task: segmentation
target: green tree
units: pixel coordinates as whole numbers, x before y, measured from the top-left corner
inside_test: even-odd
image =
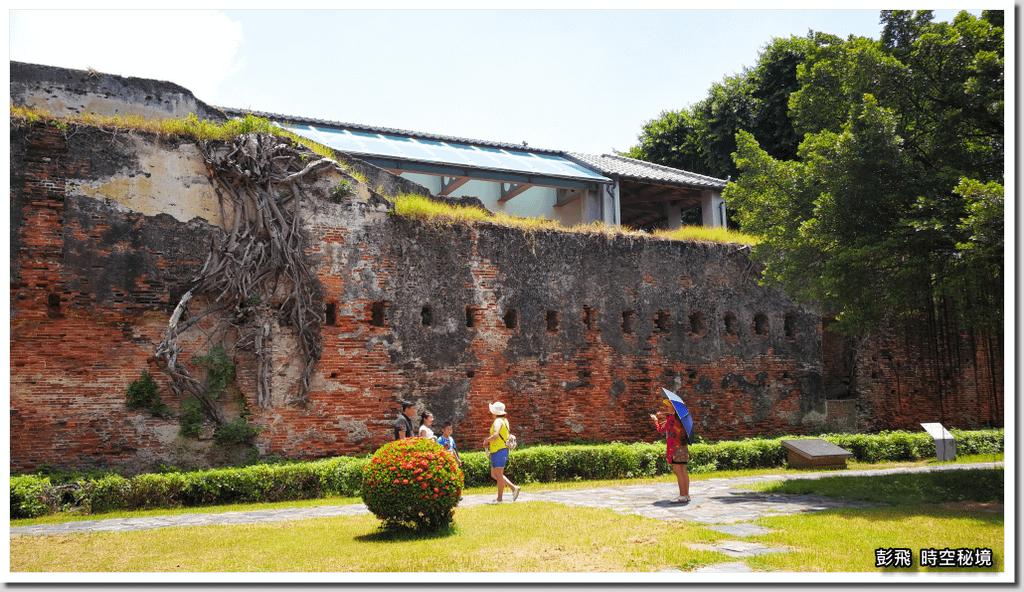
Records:
[[[699,143],[700,133],[699,128],[700,124],[691,107],[677,111],[663,111],[658,118],[644,124],[639,144],[623,154],[629,157],[701,174],[711,174]]]
[[[637,144],[626,152],[627,156],[718,178],[736,177],[739,173],[731,156],[736,149],[736,132],[744,131],[750,132],[773,157],[788,160],[796,157],[799,139],[788,115],[789,95],[799,89],[797,69],[817,39],[813,35],[807,38],[775,39],[762,50],[756,65],[712,85],[706,98],[693,105],[677,111],[663,111],[658,118],[645,123]]]
[[[929,12],[892,11],[881,14],[885,29],[880,40],[818,36],[805,61],[797,66],[801,88],[789,98],[795,132],[804,135],[796,161],[781,160],[768,152],[751,132],[737,135],[736,164],[743,173],[725,191],[744,229],[765,238],[754,252],[766,260],[766,280],[780,282],[797,298],[819,302],[840,318],[832,327],[846,334],[862,334],[881,323],[902,317],[940,319],[954,330],[1001,328],[1002,306],[1000,283],[1002,263],[1003,87],[1003,33],[1000,27],[962,11],[952,23],[933,23]]]

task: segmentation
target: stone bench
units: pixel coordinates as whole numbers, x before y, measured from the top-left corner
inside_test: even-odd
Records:
[[[847,459],[853,457],[853,453],[822,439],[802,439],[798,440],[784,440],[780,443],[788,450],[788,463],[790,467],[802,469],[845,469]]]

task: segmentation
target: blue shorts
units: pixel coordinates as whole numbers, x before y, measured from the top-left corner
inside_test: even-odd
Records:
[[[509,450],[506,448],[502,448],[495,452],[490,454],[490,462],[492,468],[504,468],[508,458]]]

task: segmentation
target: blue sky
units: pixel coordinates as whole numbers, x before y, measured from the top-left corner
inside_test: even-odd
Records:
[[[503,142],[597,154],[623,151],[634,145],[644,123],[666,110],[680,109],[704,98],[711,84],[756,63],[758,53],[773,37],[805,36],[811,29],[839,35],[880,36],[879,10],[805,10],[796,8],[765,10],[259,10],[13,10],[9,12],[10,60],[172,81],[186,87],[209,104]],[[935,20],[951,20],[957,10],[938,10]]]

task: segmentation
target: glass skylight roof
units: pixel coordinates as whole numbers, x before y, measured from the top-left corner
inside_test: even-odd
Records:
[[[306,125],[287,125],[290,131],[340,151],[401,160],[496,171],[506,171],[524,174],[599,182],[610,182],[607,178],[557,155],[545,154],[494,147],[480,147],[440,140],[414,138],[373,132],[353,131]]]

